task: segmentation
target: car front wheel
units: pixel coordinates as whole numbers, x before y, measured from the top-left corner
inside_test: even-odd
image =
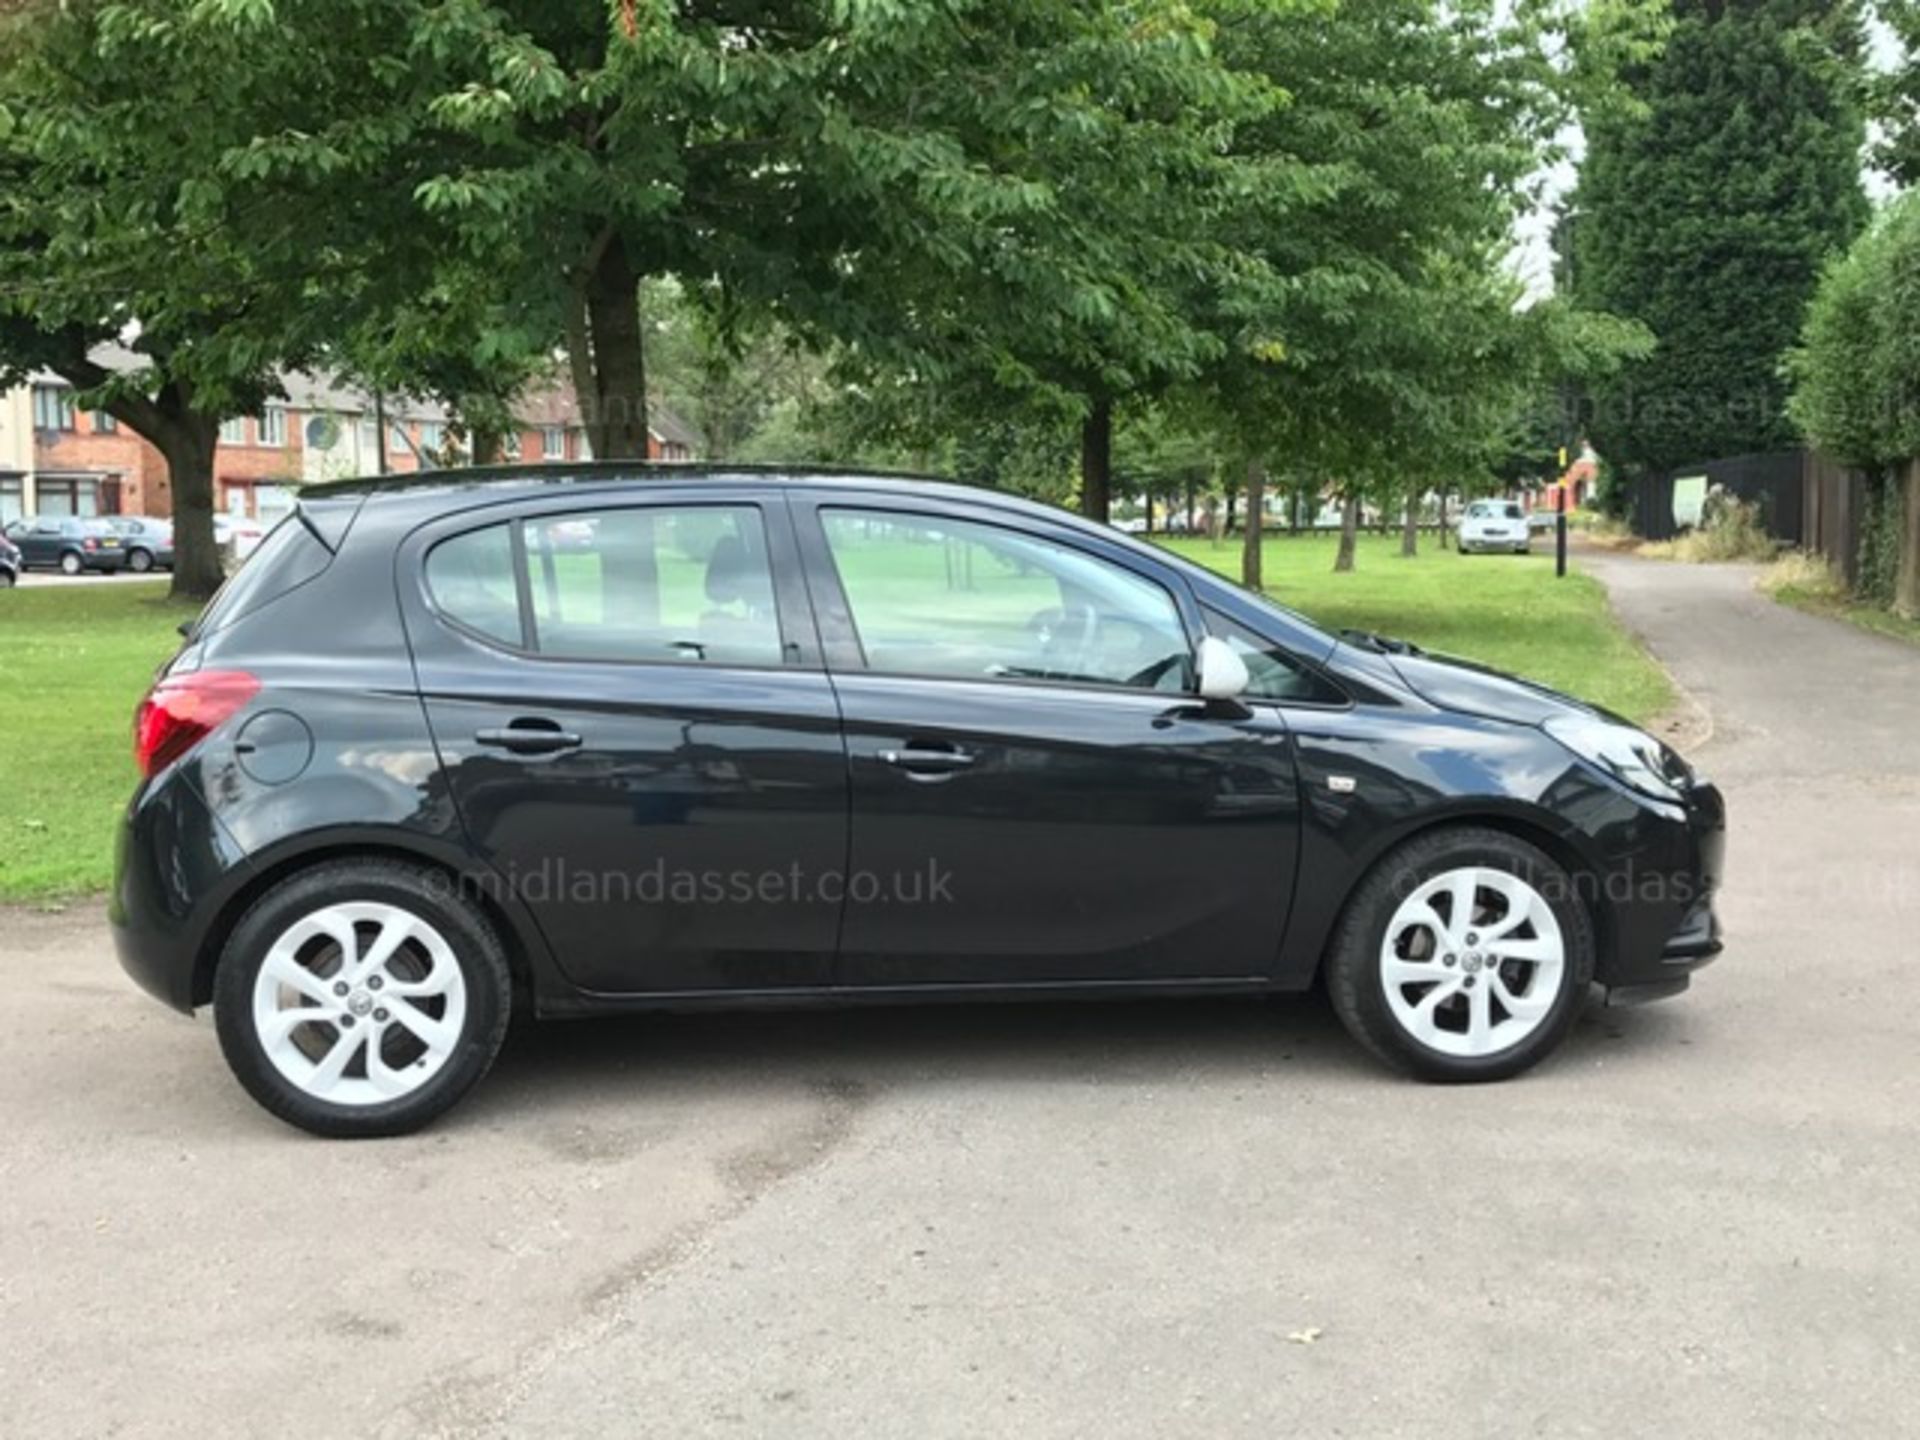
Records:
[[[59,563],[60,570],[66,575],[71,577],[80,575],[84,567],[82,559],[77,553],[69,551],[62,554]]]
[[[215,978],[215,1020],[223,1052],[236,1077],[260,1105],[292,1125],[326,1136],[367,1138],[416,1130],[454,1104],[490,1067],[506,1030],[512,989],[504,952],[487,919],[442,876],[395,862],[367,860],[330,863],[285,880],[248,909],[223,950]]]
[[[1460,1082],[1497,1080],[1521,1073],[1553,1051],[1574,1023],[1591,984],[1596,951],[1591,920],[1567,872],[1539,849],[1504,832],[1462,827],[1419,837],[1388,856],[1356,890],[1337,930],[1328,960],[1328,988],[1342,1021],[1362,1044],[1390,1063],[1427,1080]]]

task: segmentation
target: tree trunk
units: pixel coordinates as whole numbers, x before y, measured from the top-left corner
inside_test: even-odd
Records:
[[[1448,493],[1443,486],[1438,492],[1438,546],[1443,550],[1448,548],[1449,535],[1448,518]]]
[[[1908,463],[1905,468],[1904,485],[1892,488],[1896,501],[1904,490],[1904,514],[1901,529],[1902,538],[1896,584],[1895,611],[1908,619],[1920,619],[1920,461]]]
[[[503,452],[503,437],[491,428],[476,428],[472,433],[472,464],[477,466],[497,464],[500,460]]]
[[[1145,495],[1145,517],[1144,533],[1151,536],[1154,532],[1154,504],[1155,498],[1152,492],[1148,491]]]
[[[1335,573],[1351,572],[1355,567],[1356,541],[1360,518],[1360,507],[1358,497],[1349,495],[1342,501],[1342,519],[1339,546],[1333,568]]]
[[[223,581],[224,574],[213,525],[214,505],[213,463],[219,422],[211,417],[190,413],[183,415],[167,415],[148,437],[167,461],[172,499],[175,557],[170,594],[175,599],[202,601],[211,597]]]
[[[1182,529],[1187,533],[1192,533],[1194,526],[1195,496],[1195,486],[1193,480],[1189,479],[1184,484],[1184,507]]]
[[[1112,407],[1110,399],[1101,397],[1094,400],[1082,424],[1081,441],[1081,509],[1085,517],[1103,524],[1109,520],[1111,496]]]
[[[1403,558],[1415,558],[1418,553],[1418,497],[1410,494],[1406,501],[1402,535],[1401,554]]]
[[[1246,516],[1242,566],[1244,586],[1256,592],[1263,590],[1262,555],[1264,505],[1266,474],[1260,460],[1249,460],[1246,471]]]
[[[577,397],[590,448],[595,458],[646,458],[648,429],[644,344],[639,308],[638,278],[623,238],[616,231],[605,235],[590,263],[570,328],[569,358]]]
[[[1226,491],[1225,500],[1224,534],[1230,536],[1234,530],[1239,493],[1236,487],[1229,485]]]

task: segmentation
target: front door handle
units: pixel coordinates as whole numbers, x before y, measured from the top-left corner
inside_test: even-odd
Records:
[[[975,763],[976,758],[973,754],[954,748],[929,748],[910,745],[902,749],[880,750],[878,757],[882,763],[914,773],[925,775],[947,774],[966,769]]]
[[[541,719],[520,719],[503,728],[481,729],[473,737],[479,745],[507,750],[511,753],[531,755],[556,753],[579,748],[583,742],[579,734],[563,730],[553,721]]]

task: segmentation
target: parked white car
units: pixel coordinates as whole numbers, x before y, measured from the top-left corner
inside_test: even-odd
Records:
[[[1518,502],[1498,499],[1482,499],[1469,504],[1460,522],[1458,532],[1459,548],[1462,553],[1494,551],[1525,554],[1531,551],[1531,535],[1525,510]]]

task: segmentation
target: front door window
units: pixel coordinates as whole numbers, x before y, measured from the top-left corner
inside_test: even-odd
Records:
[[[978,522],[883,511],[833,509],[822,512],[823,526],[869,669],[883,673],[1077,684],[1178,691],[1190,689],[1190,645],[1176,603],[1164,587],[1085,552],[1025,533]]]

